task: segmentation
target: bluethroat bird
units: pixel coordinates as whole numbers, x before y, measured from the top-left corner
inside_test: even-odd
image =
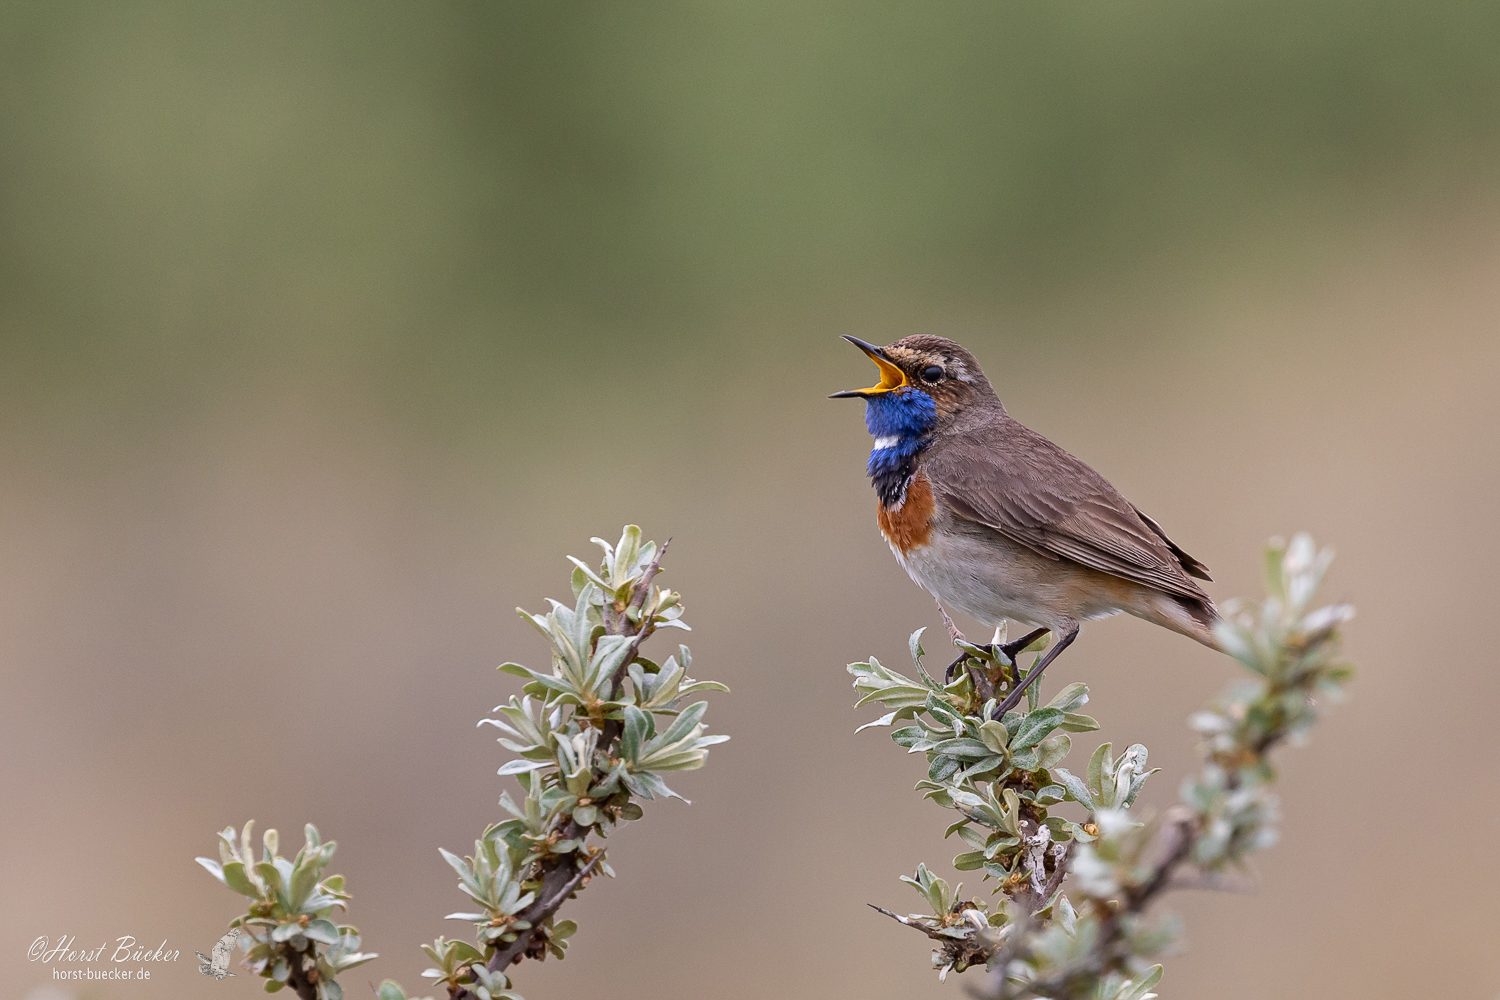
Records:
[[[1219,615],[1213,602],[1194,579],[1210,580],[1206,567],[1174,543],[1156,522],[1133,505],[1091,467],[1009,416],[971,352],[947,338],[914,334],[883,348],[846,336],[878,366],[881,381],[872,387],[832,394],[866,400],[866,425],[874,440],[866,469],[878,495],[878,525],[910,578],[933,595],[956,641],[961,638],[945,609],[955,608],[997,629],[1007,619],[1035,630],[998,648],[1013,665],[1019,653],[1050,632],[1057,640],[993,712],[997,718],[1014,706],[1052,661],[1077,638],[1081,623],[1125,612],[1221,650],[1212,628]],[[949,666],[949,675],[966,657]]]

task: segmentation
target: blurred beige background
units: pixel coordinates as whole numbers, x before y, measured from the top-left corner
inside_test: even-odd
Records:
[[[907,632],[939,621],[876,533],[859,404],[822,398],[869,375],[839,333],[885,342],[919,330],[957,337],[976,352],[1013,413],[1096,466],[1215,571],[1214,596],[1258,595],[1259,550],[1267,536],[1305,528],[1340,551],[1324,595],[1360,606],[1347,646],[1359,678],[1307,747],[1283,753],[1283,842],[1263,856],[1255,895],[1172,897],[1189,937],[1161,985],[1164,997],[1490,996],[1500,990],[1500,919],[1486,902],[1499,885],[1493,612],[1500,468],[1499,16],[1489,4],[1198,3],[1148,5],[567,5],[6,5],[0,24],[0,789],[0,975],[16,997],[128,1000],[259,996],[252,979],[203,980],[190,956],[220,935],[235,900],[191,862],[227,823],[322,828],[356,897],[349,916],[382,958],[347,979],[420,984],[420,942],[465,928],[440,919],[462,901],[436,848],[464,849],[496,813],[502,750],[474,722],[517,688],[494,664],[542,661],[543,645],[511,610],[567,593],[566,561],[631,519],[674,543],[665,579],[685,594],[697,675],[729,682],[707,718],[735,738],[675,785],[695,802],[653,804],[610,848],[619,875],[568,906],[582,926],[567,960],[518,970],[526,997],[962,996],[963,979],[937,984],[924,941],[863,905],[916,906],[896,877],[923,861],[951,875],[943,814],[910,792],[922,769],[855,713],[844,663],[872,654],[902,666]],[[1184,718],[1232,678],[1228,663],[1173,635],[1119,618],[1091,626],[1048,683],[1087,680],[1107,739],[1145,742],[1163,768],[1146,799],[1166,805],[1195,761]],[[93,944],[127,934],[189,955],[144,983],[54,984],[26,950],[42,934]]]

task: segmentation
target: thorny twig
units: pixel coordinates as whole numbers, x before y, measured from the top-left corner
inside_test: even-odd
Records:
[[[519,918],[530,922],[533,930],[518,936],[515,941],[498,947],[486,966],[491,971],[502,971],[518,961],[540,943],[543,923],[582,885],[603,856],[602,847],[583,868],[572,873],[564,862],[570,855],[559,856],[544,871],[536,901],[519,913]],[[626,608],[616,609],[607,601],[602,611],[607,635],[635,635],[630,649],[612,678],[613,685],[618,689],[643,640],[656,630],[648,620],[635,627],[630,621],[629,611],[643,608],[671,538],[659,548],[632,592]],[[606,748],[618,738],[624,726],[617,720],[607,720],[601,728],[601,746]],[[586,837],[589,829],[569,820],[561,832],[560,840]],[[454,995],[454,1000],[463,1000],[474,995],[465,990]]]
[[[1124,946],[1127,919],[1141,916],[1158,897],[1172,888],[1197,888],[1213,890],[1242,890],[1240,886],[1217,872],[1184,871],[1192,852],[1195,837],[1200,833],[1200,818],[1183,804],[1168,808],[1157,831],[1144,855],[1153,859],[1150,878],[1124,892],[1120,905],[1103,922],[1090,953],[1075,963],[1021,984],[1021,992],[1014,991],[1007,977],[1007,968],[1013,960],[1024,957],[1031,919],[1006,938],[989,957],[992,970],[989,988],[981,995],[997,1000],[1014,997],[1045,997],[1065,993],[1069,984],[1102,972],[1129,951]],[[1285,730],[1271,730],[1252,745],[1257,762],[1288,735]],[[1046,904],[1066,874],[1066,864],[1059,864],[1055,885],[1030,908],[1032,915]],[[1242,771],[1233,771],[1226,776],[1227,789],[1240,787]],[[1285,689],[1280,685],[1268,685],[1267,697],[1279,697]]]
[[[1255,676],[1255,683],[1237,685],[1190,722],[1203,738],[1204,769],[1183,784],[1183,800],[1153,822],[1136,822],[1130,810],[1141,782],[1148,776],[1146,747],[1138,745],[1113,758],[1108,744],[1097,748],[1086,780],[1058,766],[1069,745],[1063,741],[1042,758],[1039,739],[1065,716],[1075,732],[1098,727],[1091,718],[1068,714],[1088,699],[1083,685],[1069,685],[1031,725],[1038,708],[1005,717],[1006,733],[1000,733],[979,709],[977,675],[937,685],[921,673],[921,682],[902,677],[874,661],[849,665],[864,704],[875,700],[896,710],[877,724],[914,723],[891,733],[897,744],[928,754],[929,778],[917,787],[964,818],[948,831],[961,833],[972,850],[954,859],[955,868],[999,879],[1007,900],[990,912],[981,900],[955,901],[958,892],[919,864],[916,878],[904,878],[928,898],[934,915],[884,913],[940,942],[932,958],[941,975],[985,963],[992,972],[979,996],[997,1000],[1030,997],[1142,1000],[1160,978],[1162,968],[1149,960],[1172,942],[1171,924],[1148,924],[1145,911],[1168,889],[1194,888],[1244,891],[1247,880],[1230,874],[1275,838],[1270,752],[1288,738],[1306,732],[1318,716],[1316,695],[1338,698],[1353,669],[1335,661],[1338,627],[1354,615],[1349,605],[1307,609],[1332,555],[1301,534],[1289,544],[1274,539],[1267,555],[1267,598],[1257,607],[1226,601],[1215,633],[1226,651]],[[1047,811],[1062,798],[1085,806],[1088,820],[1078,825]],[[920,672],[920,631],[910,639],[914,661]],[[980,649],[967,659],[999,660]],[[950,635],[961,641],[945,613]]]

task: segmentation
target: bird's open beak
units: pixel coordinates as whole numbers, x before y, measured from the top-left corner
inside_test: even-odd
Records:
[[[832,394],[827,398],[866,398],[870,396],[889,392],[907,385],[907,380],[903,371],[888,359],[883,349],[851,336],[844,335],[844,338],[863,351],[875,363],[881,374],[880,382],[876,385],[865,389],[840,391]]]

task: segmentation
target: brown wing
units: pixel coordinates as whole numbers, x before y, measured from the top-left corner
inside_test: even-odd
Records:
[[[952,439],[929,452],[921,463],[935,494],[958,516],[989,527],[1045,556],[1064,559],[1191,600],[1208,601],[1206,593],[1189,578],[1189,573],[1207,579],[1206,568],[1171,542],[1154,521],[1142,514],[1098,473],[1042,436],[1007,417],[984,434]]]
[[[1184,571],[1191,577],[1212,582],[1208,569],[1203,563],[1190,555],[1169,538],[1159,524],[1152,518],[1132,505],[1132,509],[1143,522],[1154,531],[1167,546],[1180,563]]]

